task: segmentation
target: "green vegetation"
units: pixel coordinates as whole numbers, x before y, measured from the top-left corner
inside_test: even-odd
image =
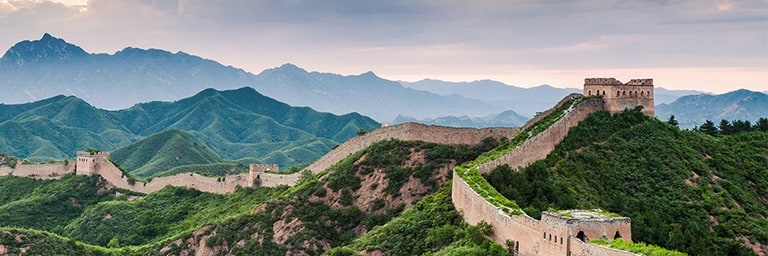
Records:
[[[14,169],[17,161],[17,159],[12,156],[8,155],[1,151],[0,152],[0,166],[7,166]]]
[[[332,247],[339,247],[350,243],[357,237],[356,230],[363,229],[367,230],[385,223],[402,212],[404,205],[375,199],[369,206],[357,204],[356,200],[359,193],[368,193],[369,187],[362,187],[363,179],[373,178],[374,170],[384,171],[384,179],[393,187],[385,190],[396,199],[404,196],[399,191],[403,183],[412,177],[420,180],[421,186],[427,188],[424,193],[406,195],[415,201],[435,191],[443,180],[434,179],[438,170],[451,163],[464,161],[475,158],[481,152],[497,145],[494,140],[488,140],[476,147],[457,147],[420,142],[390,140],[376,143],[368,148],[350,156],[329,168],[330,171],[319,174],[318,178],[311,175],[304,175],[302,182],[285,193],[284,197],[267,203],[252,215],[242,215],[208,227],[215,236],[207,239],[217,244],[231,244],[230,252],[254,254],[283,255],[287,251],[319,254],[326,250],[320,244],[327,244]],[[165,243],[150,249],[172,248],[164,254],[177,254],[186,244],[179,246]],[[405,167],[413,155],[423,152],[425,162]],[[456,222],[461,220],[448,201],[446,209],[451,209]],[[276,229],[280,224],[295,223],[291,226]],[[473,236],[482,238],[480,231],[474,230]],[[450,189],[446,188],[447,197],[450,201]],[[493,243],[482,239],[487,247]],[[457,245],[457,251],[464,248]]]
[[[498,158],[502,156],[520,145],[526,140],[545,130],[566,114],[567,111],[590,97],[581,97],[568,100],[558,108],[557,108],[548,115],[532,125],[521,130],[512,140],[503,142],[502,144],[490,151],[484,153],[475,160],[455,168],[456,172],[470,187],[487,201],[499,208],[505,210],[508,214],[517,215],[524,213],[516,202],[509,199],[498,192],[478,171],[478,166]]]
[[[375,228],[366,235],[356,240],[349,245],[329,251],[326,255],[342,255],[351,251],[380,251],[386,255],[510,255],[501,246],[488,240],[483,237],[493,231],[490,225],[482,223],[477,226],[471,226],[465,223],[460,215],[454,208],[451,202],[451,184],[446,184],[436,192],[426,197],[412,208],[404,212],[402,216],[395,218],[383,225]]]
[[[163,173],[174,167],[182,166],[211,164],[224,162],[224,160],[212,151],[203,145],[199,144],[186,133],[175,129],[171,129],[148,137],[138,142],[114,151],[110,154],[110,158],[118,163],[132,174],[140,178],[147,178],[156,176],[160,176],[159,173]]]
[[[260,204],[272,197],[285,191],[286,187],[276,188],[262,188],[258,189],[246,188],[239,189],[233,195],[221,195],[206,193],[191,189],[175,187],[167,187],[161,190],[134,201],[118,200],[103,202],[89,208],[76,219],[72,220],[62,231],[63,235],[88,243],[107,247],[111,241],[116,238],[120,245],[141,245],[159,241],[188,230],[196,228],[204,224],[219,221],[229,217],[247,213]]]
[[[596,112],[570,131],[568,135],[547,158],[515,171],[503,165],[485,177],[501,193],[520,204],[530,215],[536,216],[544,209],[589,209],[600,208],[632,218],[633,240],[681,251],[693,255],[754,255],[752,251],[744,246],[743,238],[755,243],[768,240],[768,207],[765,203],[768,192],[768,131],[746,131],[730,135],[709,136],[702,132],[681,130],[664,122],[646,117],[638,110],[629,110],[612,116],[606,112]]]
[[[228,161],[250,159],[256,162],[275,163],[282,167],[311,163],[327,152],[334,146],[356,135],[360,129],[369,130],[381,126],[373,120],[355,113],[340,116],[317,112],[309,108],[293,107],[262,95],[250,88],[226,91],[205,90],[192,97],[173,102],[154,102],[138,104],[126,110],[112,111],[98,109],[75,97],[59,96],[26,104],[0,105],[0,150],[16,157],[38,162],[72,158],[76,151],[88,148],[95,148],[111,151],[127,146],[145,137],[172,129],[184,132],[200,146],[189,149],[206,156],[200,148],[208,147]],[[137,176],[145,178],[168,165],[172,167],[188,164],[189,159],[175,159],[173,154],[168,154],[168,159],[156,161],[146,168],[154,171],[141,170]],[[138,163],[118,161],[131,172],[144,166]],[[161,144],[153,144],[159,148],[142,148],[149,150],[167,150],[170,145],[165,146]],[[205,158],[194,164],[211,163],[212,158]],[[125,155],[140,154],[126,151]],[[143,160],[153,160],[150,156]],[[117,159],[123,160],[119,153]]]
[[[0,226],[38,229],[56,232],[60,230],[71,221],[79,216],[89,207],[103,201],[113,200],[114,192],[101,189],[105,182],[97,176],[78,176],[69,174],[58,180],[42,180],[38,181],[27,178],[8,176],[0,177],[0,191],[4,191],[0,197]]]
[[[6,249],[5,254],[12,255],[92,255],[96,256],[101,255],[111,255],[112,253],[103,248],[87,245],[69,238],[67,238],[45,231],[14,228],[0,228],[0,242]]]
[[[626,241],[622,239],[615,239],[611,240],[601,239],[594,239],[589,242],[599,245],[618,249],[628,251],[639,254],[649,256],[685,256],[688,254],[662,248],[658,246],[652,245],[648,245],[642,242],[636,243]]]
[[[763,117],[758,119],[756,123],[753,126],[749,121],[739,120],[735,120],[731,122],[722,119],[717,127],[711,120],[706,120],[705,123],[698,127],[694,127],[693,130],[700,131],[712,136],[721,135],[730,135],[742,132],[755,131],[768,131],[768,118]]]
[[[395,198],[412,203],[433,192],[448,179],[438,174],[454,164],[476,158],[480,153],[496,146],[499,142],[489,139],[475,147],[438,145],[429,143],[391,140],[378,143],[345,159],[317,176],[305,172],[300,183],[292,187],[264,188],[242,188],[229,195],[217,195],[184,188],[167,187],[160,191],[138,198],[128,195],[117,195],[115,191],[103,200],[92,200],[74,212],[66,212],[70,209],[56,209],[56,216],[70,216],[57,221],[55,225],[32,225],[34,213],[17,215],[30,217],[25,222],[9,219],[1,225],[40,229],[55,233],[40,232],[51,245],[49,252],[83,250],[80,254],[126,254],[158,255],[178,254],[191,247],[190,241],[205,242],[210,246],[221,246],[233,254],[251,254],[284,255],[286,251],[318,254],[328,249],[323,244],[333,247],[345,246],[358,237],[356,230],[367,230],[386,223],[403,212],[405,204],[379,198],[366,205],[358,203],[358,194],[368,192],[369,187],[361,188],[360,179],[373,178],[373,169],[384,171],[383,176]],[[83,183],[78,186],[63,181],[70,179],[99,180],[97,176],[70,176],[60,180],[37,181],[26,178],[1,177],[2,192],[16,189],[17,194],[9,193],[0,196],[1,202],[29,201],[30,194],[55,189],[64,186],[94,193],[103,189],[102,184]],[[451,210],[456,228],[450,228],[459,242],[450,243],[452,249],[443,252],[472,250],[501,249],[498,245],[482,239],[482,234],[489,232],[488,226],[472,227],[460,224],[461,220],[448,201],[443,203],[444,210]],[[418,179],[423,192],[406,194],[399,191],[403,184],[411,178]],[[411,159],[422,155],[425,162],[409,163]],[[286,227],[275,231],[275,223],[285,223]],[[450,201],[450,188],[444,188],[443,194]],[[38,210],[46,209],[38,204]]]

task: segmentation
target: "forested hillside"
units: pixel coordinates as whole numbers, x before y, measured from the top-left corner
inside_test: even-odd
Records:
[[[472,159],[499,144],[491,139],[475,147],[451,146],[428,143],[391,140],[377,143],[362,151],[348,157],[317,177],[307,173],[299,184],[293,187],[263,188],[243,188],[230,195],[216,195],[189,189],[167,187],[161,191],[144,196],[123,194],[81,205],[73,213],[62,207],[56,209],[68,218],[59,218],[54,226],[7,222],[2,225],[45,230],[54,234],[33,230],[3,229],[5,233],[25,235],[27,239],[5,244],[9,253],[28,246],[36,246],[36,251],[44,254],[62,251],[81,250],[96,254],[179,254],[203,251],[218,253],[241,253],[267,255],[291,253],[303,253],[316,254],[351,243],[354,239],[387,222],[413,206],[423,209],[438,207],[433,224],[442,226],[444,221],[454,226],[451,230],[463,234],[455,239],[475,243],[478,248],[502,248],[483,239],[481,234],[489,228],[475,228],[465,225],[450,205],[450,189],[443,188],[434,199],[440,202],[419,204],[420,199],[432,194],[448,181],[453,166]],[[45,184],[49,186],[65,186],[65,179],[42,182],[19,177],[2,177],[16,183]],[[7,202],[26,202],[32,193],[21,189],[18,195],[8,195]],[[98,179],[98,176],[90,177],[69,175],[69,179]],[[81,184],[93,190],[105,190],[96,184]],[[433,244],[438,251],[451,243]],[[63,192],[57,198],[67,198],[72,192]],[[42,249],[40,240],[52,243]],[[70,200],[61,200],[60,204],[71,205]],[[33,185],[26,190],[39,191]],[[418,248],[432,248],[422,245]]]
[[[224,160],[208,148],[198,143],[188,134],[182,131],[175,129],[171,129],[166,131],[150,136],[140,141],[123,148],[116,150],[110,154],[110,159],[119,163],[122,168],[131,170],[131,174],[135,175],[141,178],[147,178],[157,176],[162,176],[176,173],[168,173],[168,171],[174,167],[195,165],[207,165],[224,162]]]
[[[729,135],[710,136],[702,132],[682,130],[673,125],[646,117],[637,111],[626,111],[613,116],[605,112],[595,113],[572,130],[569,134],[546,159],[516,171],[503,166],[486,175],[486,179],[500,192],[520,205],[530,215],[538,218],[543,210],[551,209],[587,209],[600,208],[632,218],[633,240],[654,244],[696,255],[752,255],[756,252],[768,250],[768,197],[768,130],[747,131]]]
[[[306,107],[293,107],[265,96],[251,88],[241,88],[236,90],[222,91],[207,89],[191,97],[173,102],[153,102],[138,104],[128,109],[111,111],[95,108],[79,98],[60,96],[25,104],[9,105],[0,104],[0,150],[16,157],[37,161],[71,159],[76,151],[88,148],[110,151],[122,148],[114,158],[130,172],[136,170],[139,176],[148,176],[162,168],[166,169],[190,163],[183,161],[167,161],[160,165],[146,154],[156,150],[168,152],[163,146],[179,145],[178,136],[160,135],[140,145],[126,146],[155,134],[174,129],[188,134],[187,140],[200,144],[188,149],[208,156],[194,163],[203,164],[214,162],[242,160],[274,163],[286,168],[291,166],[311,163],[337,145],[356,135],[360,130],[369,131],[381,125],[367,117],[354,113],[339,116],[315,111]],[[145,155],[129,160],[128,155]],[[146,148],[150,144],[159,147],[155,149]],[[202,153],[211,150],[216,153]],[[169,156],[152,156],[162,158]]]

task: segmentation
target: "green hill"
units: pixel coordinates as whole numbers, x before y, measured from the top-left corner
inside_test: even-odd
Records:
[[[339,247],[350,243],[364,231],[386,223],[411,205],[423,209],[433,208],[434,203],[423,204],[417,202],[439,190],[439,208],[430,211],[441,214],[429,222],[442,227],[445,220],[454,224],[455,230],[467,234],[455,239],[478,248],[492,248],[497,251],[502,248],[482,238],[483,229],[466,226],[450,204],[450,188],[441,185],[450,181],[451,166],[472,159],[497,144],[491,141],[474,148],[450,146],[418,142],[391,141],[381,142],[348,157],[333,167],[334,171],[322,174],[323,179],[306,174],[298,186],[271,188],[243,188],[230,195],[203,193],[192,189],[168,187],[135,200],[122,196],[82,205],[82,209],[65,214],[76,216],[63,218],[54,227],[18,224],[6,222],[3,226],[42,229],[48,232],[35,230],[3,229],[0,233],[28,235],[28,239],[4,243],[9,252],[32,245],[37,252],[57,253],[78,250],[93,254],[175,255],[196,250],[212,250],[219,254],[225,253],[270,255],[303,252],[317,255],[328,249],[324,245]],[[15,177],[1,177],[12,180],[21,188],[27,183],[34,184],[14,194],[7,194],[5,201],[27,201],[31,191],[37,191],[44,186],[63,186],[70,184],[63,180],[41,181]],[[100,190],[99,184],[82,184],[90,190]],[[71,178],[98,179],[98,176],[67,176]],[[199,246],[203,241],[207,244],[206,248]],[[120,248],[107,249],[110,244]],[[434,244],[442,249],[446,244]],[[278,231],[272,231],[276,224]]]
[[[633,241],[640,241],[686,252],[692,255],[754,255],[749,246],[765,249],[768,238],[768,201],[768,131],[743,132],[733,135],[713,137],[700,132],[680,130],[676,127],[644,116],[635,110],[611,116],[605,112],[595,113],[572,130],[569,134],[546,159],[516,171],[500,166],[485,178],[500,192],[520,205],[530,215],[538,217],[543,209],[587,209],[600,208],[632,218]]]
[[[107,193],[96,199],[79,199],[75,191],[104,191],[97,177],[71,176],[55,181],[38,181],[15,177],[0,177],[0,189],[11,192],[0,195],[0,203],[12,206],[0,207],[1,225],[44,230],[53,234],[33,230],[3,229],[3,234],[32,234],[29,239],[5,244],[11,252],[28,245],[42,248],[40,241],[48,241],[52,251],[83,250],[89,253],[158,255],[179,254],[204,251],[214,254],[317,254],[348,255],[353,252],[382,253],[388,255],[505,255],[504,247],[484,239],[483,235],[494,231],[486,225],[468,226],[450,202],[450,170],[457,165],[476,158],[500,143],[489,141],[475,148],[439,145],[428,143],[391,140],[380,142],[346,158],[317,176],[306,174],[295,187],[240,189],[230,195],[216,195],[188,189],[170,187],[135,200]],[[632,218],[633,240],[679,250],[694,255],[755,255],[750,246],[764,251],[768,230],[766,197],[768,190],[768,131],[745,131],[727,135],[710,136],[702,132],[681,130],[664,122],[649,118],[635,109],[611,116],[606,112],[594,113],[572,130],[547,158],[515,171],[501,166],[485,177],[501,192],[518,203],[529,215],[538,218],[541,211],[551,209],[600,208]],[[166,145],[168,141],[195,142],[184,132],[174,130],[158,135]],[[44,223],[32,222],[41,213],[51,220]],[[55,210],[46,209],[52,203]]]
[[[105,188],[106,182],[98,176],[86,176],[66,175],[60,180],[37,180],[12,176],[6,176],[0,177],[0,204],[0,227],[19,227],[55,231],[59,230],[82,214],[87,208],[100,202],[115,199],[117,190]]]
[[[149,178],[177,166],[198,165],[218,163],[225,161],[206,147],[198,143],[189,135],[182,131],[174,129],[170,129],[163,132],[152,135],[128,146],[115,150],[110,154],[110,158],[120,164],[122,168],[129,170],[130,173],[141,178]]]
[[[293,107],[262,95],[251,88],[242,88],[237,90],[223,91],[207,89],[191,97],[173,102],[154,102],[138,104],[128,109],[115,111],[98,109],[75,97],[59,96],[31,103],[11,105],[0,104],[0,150],[19,158],[42,161],[71,158],[77,150],[89,148],[111,151],[127,146],[143,138],[172,129],[185,132],[202,146],[209,148],[225,160],[251,159],[256,161],[275,163],[284,168],[296,165],[307,164],[319,158],[333,147],[356,135],[359,129],[370,130],[380,126],[374,120],[354,113],[339,116],[315,111],[305,107]],[[120,162],[128,157],[117,161],[130,172],[150,163]],[[203,158],[198,163],[210,163],[211,158]],[[159,165],[163,168],[175,167],[177,165]],[[140,160],[150,160],[147,156]],[[184,160],[175,163],[185,164]]]

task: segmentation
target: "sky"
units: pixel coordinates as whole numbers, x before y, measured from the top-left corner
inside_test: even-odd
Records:
[[[586,77],[614,77],[623,81],[635,78],[654,78],[656,86],[671,89],[689,89],[720,93],[742,88],[768,92],[768,0],[729,1],[723,0],[371,0],[86,0],[0,0],[0,49],[6,49],[23,40],[37,40],[47,32],[94,53],[113,53],[127,47],[164,49],[173,52],[181,51],[244,69],[255,74],[285,63],[293,63],[308,70],[349,75],[372,71],[382,78],[393,80],[415,81],[427,78],[454,81],[495,80],[516,86],[529,87],[547,84],[558,87],[581,88]]]

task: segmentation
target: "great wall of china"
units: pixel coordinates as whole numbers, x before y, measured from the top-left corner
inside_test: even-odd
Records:
[[[143,193],[151,193],[159,190],[169,185],[174,186],[193,188],[205,192],[224,194],[233,192],[239,187],[250,187],[254,186],[273,187],[281,185],[293,185],[299,180],[301,173],[287,174],[271,173],[267,171],[277,172],[278,167],[273,165],[251,165],[247,174],[228,175],[223,177],[209,177],[194,173],[182,173],[171,176],[155,177],[147,182],[141,181],[130,182],[127,176],[123,175],[122,171],[110,161],[108,152],[91,153],[87,152],[77,152],[76,160],[63,163],[41,164],[18,164],[15,168],[5,167],[0,167],[0,176],[10,175],[43,179],[57,179],[67,174],[72,173],[87,175],[99,175],[116,187]],[[474,145],[479,143],[486,137],[499,138],[503,136],[513,136],[518,128],[487,128],[483,129],[463,128],[455,128],[414,123],[407,123],[399,125],[384,127],[372,131],[364,135],[352,138],[337,147],[310,165],[306,169],[315,174],[342,160],[349,155],[364,149],[377,142],[390,139],[407,140],[418,140],[435,143],[446,144],[461,144]]]
[[[483,221],[493,226],[493,232],[490,238],[503,245],[509,246],[519,255],[570,255],[574,256],[635,255],[629,252],[600,246],[586,242],[592,238],[619,238],[631,241],[631,220],[625,217],[611,217],[594,210],[573,210],[554,213],[545,211],[539,221],[525,214],[511,215],[487,201],[469,186],[466,181],[454,172],[453,179],[452,196],[454,207],[463,214],[464,220],[473,225]],[[249,174],[233,175],[220,179],[187,173],[164,177],[157,177],[146,183],[138,182],[131,184],[121,171],[108,160],[108,153],[94,153],[79,152],[75,163],[28,165],[18,165],[14,168],[0,167],[0,174],[45,179],[55,179],[70,173],[100,175],[114,186],[144,193],[151,193],[168,185],[188,187],[211,193],[232,193],[237,187],[291,185],[297,182],[300,174],[283,175],[264,172],[275,166],[251,165]],[[644,106],[643,113],[653,116],[653,82],[649,79],[637,79],[624,84],[612,78],[585,79],[584,94],[601,96],[597,98],[590,98],[571,108],[551,126],[501,157],[478,166],[477,170],[481,173],[489,172],[499,165],[507,164],[513,168],[523,167],[535,161],[544,159],[567,134],[569,130],[595,111],[604,110],[615,113],[629,107]],[[306,168],[314,174],[328,168],[349,155],[365,148],[376,142],[390,139],[423,141],[446,144],[476,144],[486,137],[514,137],[520,129],[514,128],[495,128],[479,129],[442,127],[410,123],[381,128],[364,135],[353,138],[342,144]],[[525,127],[532,125],[549,115],[570,98],[583,96],[577,93],[568,96],[551,109],[542,113],[527,123]]]

